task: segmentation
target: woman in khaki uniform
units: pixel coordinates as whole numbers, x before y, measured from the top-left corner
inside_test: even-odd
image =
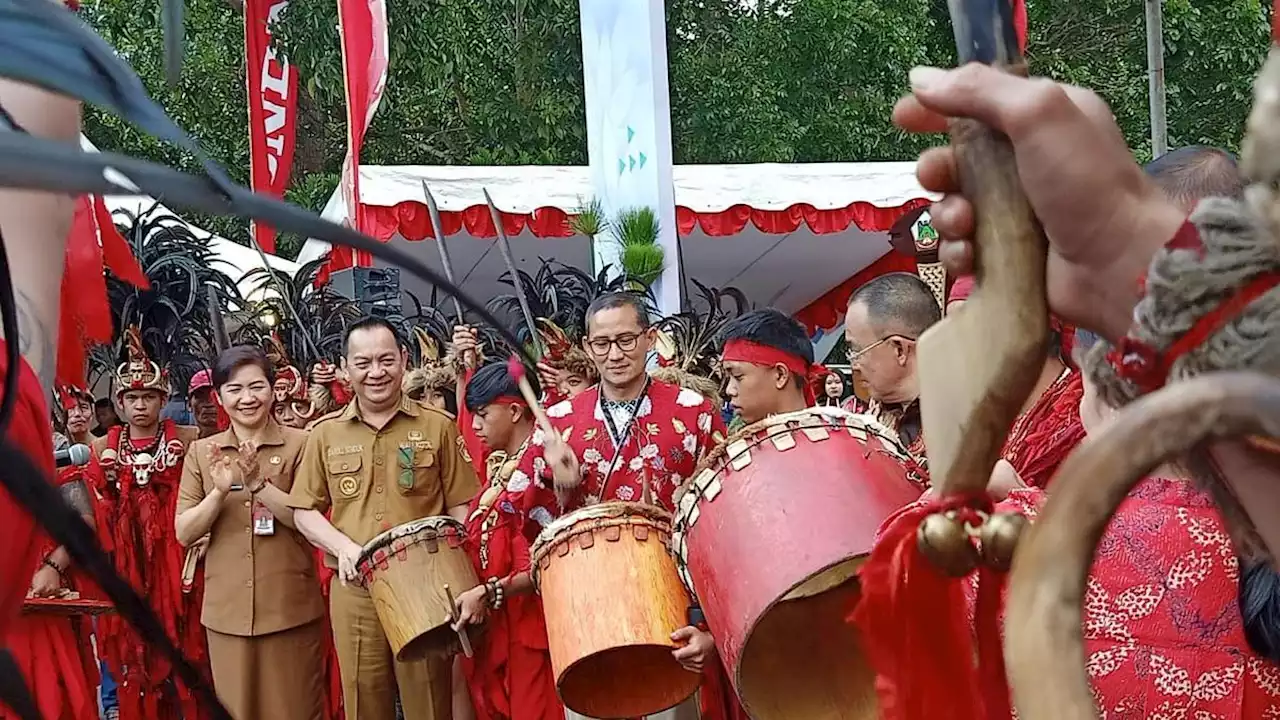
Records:
[[[324,693],[322,678],[323,604],[311,546],[292,527],[292,510],[285,505],[307,433],[279,425],[272,417],[273,388],[272,365],[258,348],[239,345],[220,354],[212,371],[214,388],[231,421],[230,429],[193,444],[184,467],[176,521],[177,538],[185,547],[208,535],[210,539],[205,562],[206,588],[201,620],[207,632],[214,684],[217,694],[237,720],[320,720]]]

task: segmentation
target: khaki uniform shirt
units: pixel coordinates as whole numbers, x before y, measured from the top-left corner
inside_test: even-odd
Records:
[[[426,517],[443,515],[451,507],[466,505],[478,491],[478,482],[472,466],[464,457],[461,438],[454,423],[446,414],[403,395],[397,413],[378,431],[360,419],[357,401],[318,420],[312,427],[289,499],[290,506],[324,513],[332,509],[331,523],[355,542],[364,545],[385,530]]]
[[[226,494],[221,511],[210,530],[210,542],[204,562],[206,584],[201,623],[214,632],[238,636],[260,636],[300,626],[323,617],[324,608],[312,546],[298,533],[275,518],[273,535],[254,535],[251,497],[247,489]],[[239,453],[235,432],[229,429],[191,445],[184,466],[177,507],[178,514],[198,505],[214,487],[209,468],[212,451],[237,457]],[[258,461],[261,475],[286,494],[293,487],[307,432],[274,424],[258,449]]]

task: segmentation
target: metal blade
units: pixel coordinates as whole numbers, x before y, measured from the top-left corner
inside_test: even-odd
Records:
[[[452,284],[456,282],[450,255],[447,247],[437,204],[425,180],[422,185],[431,223],[442,265],[446,277]],[[465,324],[462,308],[456,297],[452,299],[457,318],[457,323],[461,325]]]
[[[494,225],[500,250],[512,280],[513,288],[526,323],[529,329],[532,343],[539,358],[546,355],[538,333],[536,324],[526,298],[519,273],[516,268],[510,246],[501,222],[500,214],[488,191],[484,188],[483,193]]]

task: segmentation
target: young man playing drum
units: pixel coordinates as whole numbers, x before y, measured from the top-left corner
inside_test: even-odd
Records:
[[[692,473],[701,457],[724,438],[724,423],[712,402],[696,392],[649,378],[645,364],[655,338],[643,297],[627,293],[610,293],[595,299],[587,309],[584,348],[600,372],[600,384],[546,410],[551,422],[562,435],[534,432],[528,451],[506,487],[514,507],[527,518],[526,533],[531,539],[557,516],[603,501],[640,501],[646,497],[668,511],[674,511],[673,494]],[[691,671],[702,672],[703,664],[715,654],[710,634],[693,627],[674,629],[675,657]]]
[[[541,603],[534,590],[529,570],[529,543],[522,533],[505,490],[530,443],[534,428],[532,415],[505,363],[495,362],[478,369],[465,384],[464,406],[470,416],[470,426],[460,430],[477,436],[491,452],[485,461],[487,483],[483,492],[472,503],[467,521],[468,549],[482,584],[457,596],[459,627],[484,623],[484,633],[472,634],[475,656],[462,662],[479,720],[563,720],[565,711],[557,696]]]
[[[396,661],[369,594],[355,583],[363,545],[385,530],[422,518],[447,514],[462,522],[468,506],[477,489],[476,473],[461,453],[458,432],[450,416],[407,398],[400,390],[408,355],[393,326],[379,318],[365,318],[347,328],[343,361],[356,397],[347,407],[317,420],[306,443],[288,503],[295,508],[294,525],[308,540],[328,553],[327,562],[336,564],[340,583],[331,588],[330,609],[348,720],[394,720],[397,687],[406,717],[427,720],[451,717],[451,662],[443,654],[412,662]],[[332,507],[332,522],[323,514]]]
[[[775,309],[764,309],[747,313],[730,321],[722,331],[723,345],[721,360],[725,381],[725,395],[746,423],[753,423],[772,415],[802,410],[815,404],[809,379],[815,368],[812,346],[803,328],[798,322]]]

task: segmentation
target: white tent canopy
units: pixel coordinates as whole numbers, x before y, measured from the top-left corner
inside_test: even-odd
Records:
[[[795,231],[784,234],[766,234],[749,221],[736,236],[707,236],[699,225],[680,239],[684,276],[714,287],[736,286],[756,304],[795,313],[890,250],[886,231],[863,231],[851,222],[845,231],[817,235],[803,221]],[[828,163],[676,166],[674,173],[676,205],[700,213],[716,213],[741,204],[756,210],[780,211],[802,204],[829,211],[861,202],[881,208],[899,208],[910,201],[931,198],[915,180],[914,163]],[[429,186],[442,212],[460,212],[484,203],[482,189],[488,189],[501,212],[526,214],[549,206],[573,215],[592,195],[587,167],[527,166],[365,166],[360,168],[361,200],[367,206],[392,207],[405,202],[423,202],[423,182]],[[462,287],[482,300],[511,290],[497,280],[506,270],[492,239],[473,237],[465,228],[445,240]],[[510,239],[514,257],[522,270],[535,270],[540,258],[551,259],[590,270],[593,256],[587,237],[539,238],[527,229]],[[438,252],[430,242],[409,242],[398,234],[391,240],[438,269]],[[323,213],[327,219],[340,223],[347,219],[340,192],[335,191]],[[330,246],[310,238],[297,259],[302,263],[323,256]],[[402,288],[424,300],[430,296],[430,287],[402,274]]]

